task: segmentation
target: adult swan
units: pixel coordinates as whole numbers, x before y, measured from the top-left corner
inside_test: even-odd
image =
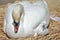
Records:
[[[31,3],[28,1],[22,1],[18,3],[12,4],[9,6],[8,7],[6,11],[6,14],[4,20],[4,31],[9,37],[14,38],[25,37],[34,35],[35,37],[38,33],[38,35],[45,35],[49,33],[49,29],[48,31],[47,27],[49,23],[49,18],[50,20],[49,16],[50,18],[48,8],[46,2],[44,1],[37,1],[33,3]]]

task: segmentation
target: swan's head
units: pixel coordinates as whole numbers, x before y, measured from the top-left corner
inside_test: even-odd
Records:
[[[15,32],[19,31],[18,30],[19,25],[21,17],[24,11],[23,8],[23,6],[19,4],[20,5],[16,5],[13,10],[12,15],[12,16],[14,23]]]

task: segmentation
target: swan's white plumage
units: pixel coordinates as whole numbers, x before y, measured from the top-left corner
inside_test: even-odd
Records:
[[[5,19],[7,19],[3,21],[5,21],[4,24],[5,24],[4,27],[4,31],[8,36],[12,38],[25,37],[33,35],[36,33],[38,33],[38,35],[42,35],[40,34],[45,35],[49,33],[49,32],[47,28],[49,21],[50,17],[49,19],[49,13],[48,8],[44,0],[44,2],[40,1],[42,2],[38,1],[31,4],[31,3],[27,1],[23,1],[15,4],[11,4],[7,9],[5,17],[6,15]],[[14,33],[14,28],[12,24],[13,23],[13,19],[11,14],[12,14],[13,9],[17,4],[21,4],[24,8],[24,17],[23,21],[24,20],[23,22],[20,20],[21,21],[20,24],[18,31],[18,33]],[[43,30],[42,26],[43,26],[44,24],[46,29]],[[23,25],[23,26],[22,27],[22,25]],[[45,32],[46,32],[46,33],[45,34]]]

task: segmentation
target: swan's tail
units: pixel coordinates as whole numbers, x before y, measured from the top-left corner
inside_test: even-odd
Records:
[[[58,16],[51,15],[50,18],[55,21],[60,22],[60,17],[56,17]]]

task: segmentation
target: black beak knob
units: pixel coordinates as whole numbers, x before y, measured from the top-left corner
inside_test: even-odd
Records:
[[[19,26],[19,22],[15,22],[15,21],[14,19],[14,24],[17,26]]]

